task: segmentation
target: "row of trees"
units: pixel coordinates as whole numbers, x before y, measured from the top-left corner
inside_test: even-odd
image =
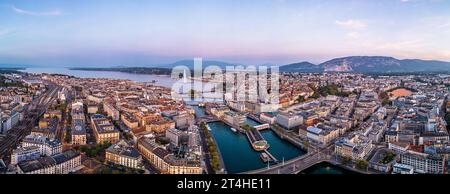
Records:
[[[25,85],[23,83],[10,80],[8,82],[7,79],[5,77],[0,75],[0,87],[14,87],[25,88]]]
[[[211,164],[214,170],[216,171],[220,171],[221,168],[220,155],[214,140],[211,133],[209,131],[207,127],[206,123],[201,123],[201,130],[203,130],[205,135],[206,135],[207,143],[209,147],[208,148],[210,154],[212,158]]]
[[[327,97],[325,96],[332,95],[344,97],[348,97],[350,94],[351,93],[341,91],[338,85],[334,84],[332,84],[316,88],[313,84],[308,84],[308,85],[314,92],[312,96],[309,98],[314,98],[316,99],[322,96]],[[301,99],[300,98],[296,100],[303,100],[304,102],[304,98],[302,99]]]
[[[383,158],[380,162],[383,164],[387,164],[395,159],[396,155],[394,152],[389,151],[389,152],[386,153]]]
[[[356,167],[361,170],[365,170],[366,171],[368,169],[369,165],[369,163],[365,160],[360,159],[356,161]],[[341,161],[343,165],[347,165],[351,163],[352,162],[352,158],[347,156],[346,156],[342,158]]]
[[[97,145],[91,147],[86,145],[80,147],[80,151],[84,153],[89,157],[94,157],[98,156],[102,153],[109,147],[112,145],[110,142],[106,142],[106,143],[97,144]]]

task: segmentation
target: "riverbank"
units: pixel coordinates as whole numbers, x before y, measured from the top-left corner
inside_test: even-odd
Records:
[[[210,157],[208,158],[212,159],[209,161],[215,173],[225,173],[226,171],[225,164],[223,161],[222,156],[220,152],[220,148],[217,146],[217,142],[214,137],[209,130],[209,126],[205,123],[201,123],[200,128],[205,136],[206,142],[206,146],[208,146],[204,148]]]

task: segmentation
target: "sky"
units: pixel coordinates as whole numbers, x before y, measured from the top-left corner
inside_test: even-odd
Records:
[[[199,57],[206,59],[256,65],[261,64],[284,64],[303,61],[318,63],[337,57],[360,55],[375,55],[392,56],[400,59],[411,58],[429,59],[450,61],[450,1],[446,0],[258,0],[79,0],[0,0],[0,64],[17,64],[59,66],[115,66],[119,65],[136,66],[170,63],[181,60]]]

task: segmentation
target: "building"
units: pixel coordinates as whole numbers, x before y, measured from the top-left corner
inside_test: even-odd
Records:
[[[47,156],[39,158],[33,160],[23,161],[18,163],[18,168],[17,170],[19,174],[67,174],[75,171],[81,168],[81,155],[74,150],[67,150],[69,151],[52,156]]]
[[[445,164],[445,160],[443,157],[414,152],[408,151],[410,152],[405,153],[401,155],[401,164],[403,164],[408,165],[413,167],[415,173],[437,174],[444,174]]]
[[[173,128],[166,131],[166,136],[170,141],[172,144],[178,146],[182,144],[188,144],[189,140],[189,137],[187,133],[177,129]]]
[[[47,137],[47,138],[51,139],[55,139],[57,131],[58,125],[59,120],[55,117],[53,118],[45,118],[40,120],[39,123],[39,127],[37,128],[33,128],[31,132],[32,135],[41,136]]]
[[[122,114],[121,116],[121,120],[125,125],[126,126],[130,129],[135,129],[139,127],[139,125],[138,121],[135,117],[130,114]]]
[[[71,112],[72,120],[80,120],[85,121],[84,106],[82,102],[78,101],[79,102],[76,102],[72,104],[72,108]]]
[[[72,145],[86,145],[87,140],[87,136],[85,126],[85,122],[82,121],[84,120],[80,120],[76,119],[78,120],[72,120],[72,124],[71,139]]]
[[[56,155],[51,157],[55,160],[56,165],[55,168],[55,173],[58,174],[66,174],[77,171],[78,170],[82,167],[81,162],[81,156],[77,151],[73,150],[69,150],[62,153]]]
[[[20,162],[30,160],[36,159],[40,157],[41,156],[41,152],[39,147],[35,146],[31,146],[29,147],[21,147],[13,150],[12,154],[11,155],[11,165],[16,165]]]
[[[260,115],[260,119],[264,122],[271,124],[274,124],[276,121],[276,117],[274,115],[267,113],[261,113]]]
[[[28,135],[23,139],[22,143],[22,147],[29,147],[34,146],[38,147],[41,154],[42,155],[48,156],[52,156],[58,154],[62,152],[62,144],[58,141],[60,140],[53,139],[51,140],[47,137],[42,136]]]
[[[98,104],[102,103],[105,98],[105,96],[103,94],[99,93],[91,95],[89,95],[87,96],[87,100],[91,101]]]
[[[317,143],[323,146],[328,144],[338,137],[339,137],[339,130],[326,130],[316,127],[308,127],[307,130],[307,136],[308,140],[312,142]]]
[[[57,110],[49,110],[44,114],[44,118],[58,118],[58,120],[61,120],[62,116],[62,111],[60,110],[55,109]]]
[[[190,156],[183,158],[179,158],[165,149],[159,146],[156,143],[154,139],[144,137],[139,139],[137,144],[139,152],[154,166],[163,174],[202,174],[202,169],[199,157],[190,157]]]
[[[194,119],[193,115],[187,113],[183,113],[176,116],[174,116],[173,120],[174,120],[176,124],[176,128],[179,129],[186,129],[194,123]]]
[[[38,158],[33,160],[23,161],[19,163],[18,164],[17,173],[22,174],[56,174],[55,171],[56,162],[53,158],[49,156],[45,156],[45,157]]]
[[[225,113],[223,118],[224,120],[224,121],[233,126],[243,126],[241,125],[245,124],[246,118],[246,116],[242,114],[231,111]]]
[[[413,174],[414,172],[414,167],[412,166],[399,163],[397,163],[393,165],[393,169],[392,173],[395,174]]]
[[[111,122],[109,119],[107,119],[104,115],[98,114],[94,114],[96,115],[91,116],[91,123],[95,138],[96,138],[96,142],[99,144],[109,142],[114,144],[115,143],[119,141],[120,136],[119,132]]]
[[[139,152],[134,147],[130,146],[123,140],[122,140],[106,149],[106,153],[105,157],[107,162],[131,168],[139,169],[142,168],[142,158]]]
[[[217,117],[218,118],[223,118],[225,114],[226,113],[230,111],[230,109],[226,106],[219,106],[215,107],[210,107],[212,108],[208,107],[206,108],[206,112],[208,112],[213,115]]]
[[[103,104],[103,109],[107,114],[108,116],[112,118],[112,120],[116,121],[120,120],[120,113],[110,102],[106,102],[106,100]]]
[[[371,140],[368,138],[364,136],[360,135],[354,135],[353,137],[349,138],[343,138],[335,142],[335,153],[340,156],[352,158],[354,160],[365,159],[366,156],[372,151],[374,147]]]
[[[8,169],[6,165],[2,159],[0,159],[0,173],[5,173],[7,170]]]
[[[394,163],[396,163],[396,161],[397,155],[394,155],[395,153],[388,149],[377,149],[376,151],[370,159],[369,162],[369,167],[378,171],[385,173],[387,173],[391,171]],[[392,160],[389,161],[390,158],[386,158],[386,157],[388,154],[392,156],[393,157]]]
[[[276,121],[278,124],[286,129],[290,130],[303,124],[303,118],[301,115],[290,113],[284,112],[282,112],[278,114],[276,118]]]
[[[85,145],[87,140],[87,136],[85,127],[86,119],[84,112],[84,106],[82,102],[78,101],[72,104],[71,117],[72,115],[72,126],[71,141],[73,145]]]
[[[17,125],[17,124],[20,120],[20,113],[15,111],[9,114],[4,117],[0,114],[0,133],[6,134],[7,131],[11,129],[15,126]],[[0,112],[1,114],[1,110]]]
[[[255,106],[255,113],[262,113],[269,112],[273,112],[277,111],[280,107],[280,105],[279,104],[265,103],[256,103]]]
[[[93,102],[89,102],[87,105],[87,108],[88,114],[97,114],[99,110],[98,105]]]
[[[155,133],[164,134],[168,129],[175,128],[175,124],[176,125],[174,121],[164,118],[163,119],[157,120],[155,120],[149,123],[145,126],[147,132],[148,131],[155,132]]]

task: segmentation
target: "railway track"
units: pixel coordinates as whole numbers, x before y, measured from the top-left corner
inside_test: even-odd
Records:
[[[61,87],[51,83],[49,84],[50,88],[46,92],[32,102],[24,116],[24,119],[20,123],[20,124],[7,132],[6,136],[2,142],[0,142],[0,158],[6,158],[9,154],[17,145],[24,137],[30,133],[32,128],[36,125],[40,117],[45,113],[57,96],[57,91],[61,89]]]

